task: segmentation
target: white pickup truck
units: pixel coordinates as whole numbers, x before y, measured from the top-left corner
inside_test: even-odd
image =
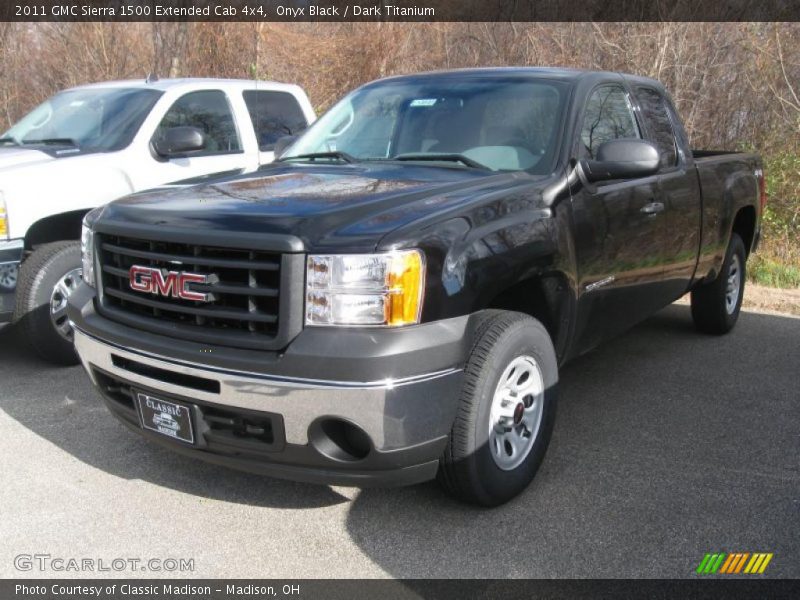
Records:
[[[91,209],[133,192],[208,175],[251,170],[274,159],[273,146],[279,138],[297,133],[316,119],[306,93],[299,86],[254,80],[177,79],[165,80],[150,79],[93,84],[62,91],[39,106],[0,136],[0,323],[15,321],[25,330],[23,336],[44,359],[61,364],[75,364],[78,360],[72,347],[72,332],[66,316],[67,298],[80,280],[80,235],[82,218]]]

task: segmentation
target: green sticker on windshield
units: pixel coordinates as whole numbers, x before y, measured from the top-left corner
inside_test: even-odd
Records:
[[[409,106],[412,107],[427,107],[435,105],[438,99],[433,99],[416,99],[411,102]]]

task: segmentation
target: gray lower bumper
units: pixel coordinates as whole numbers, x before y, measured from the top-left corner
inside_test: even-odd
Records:
[[[104,317],[94,309],[95,291],[83,283],[70,297],[68,314],[74,328],[76,350],[111,412],[132,430],[175,451],[230,467],[299,481],[358,486],[412,484],[434,478],[456,414],[473,323],[469,315],[397,330],[306,328],[281,353],[213,346],[142,331]],[[186,443],[143,429],[136,400],[141,392],[189,406],[197,435],[194,443]],[[268,419],[278,433],[274,440],[260,445],[240,436],[221,445],[210,422],[221,417],[233,423]],[[354,427],[364,453],[343,455],[329,444]]]
[[[148,355],[103,342],[76,328],[74,340],[76,349],[86,369],[96,385],[95,369],[145,389],[157,390],[165,394],[231,408],[274,413],[283,416],[286,443],[304,445],[309,442],[309,429],[312,423],[322,417],[346,420],[356,424],[368,434],[377,450],[390,451],[427,442],[447,435],[455,416],[456,401],[463,371],[456,368],[395,380],[386,380],[360,383],[272,377],[264,374],[229,371],[175,361],[167,357]],[[197,388],[196,381],[212,382],[213,392]]]
[[[16,289],[19,266],[22,260],[24,249],[24,242],[21,240],[15,240],[0,242],[0,323],[4,323],[10,321],[13,315],[15,307]]]

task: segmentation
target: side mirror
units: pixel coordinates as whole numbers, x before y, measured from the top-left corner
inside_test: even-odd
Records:
[[[206,138],[204,132],[198,128],[187,126],[178,126],[167,129],[164,133],[163,137],[153,143],[154,150],[159,155],[166,158],[179,157],[191,152],[202,150],[206,147]]]
[[[581,159],[580,164],[586,179],[591,182],[619,179],[629,179],[650,176],[658,172],[660,165],[660,154],[657,148],[650,142],[638,139],[616,139],[601,144],[597,150],[596,159]]]
[[[298,139],[298,135],[291,135],[287,136],[284,136],[278,139],[274,144],[273,150],[275,159],[280,158],[281,154]]]

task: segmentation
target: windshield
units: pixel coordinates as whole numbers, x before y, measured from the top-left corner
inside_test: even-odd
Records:
[[[109,151],[120,150],[128,145],[161,94],[158,90],[147,89],[111,88],[94,88],[67,91],[60,93],[49,99],[29,113],[0,137],[5,143],[24,144],[54,144],[73,145],[85,151]]]
[[[447,79],[420,82],[388,81],[357,90],[341,100],[284,153],[281,160],[325,159],[364,160],[418,160],[439,166],[446,161],[463,168],[486,168],[497,171],[516,170],[545,173],[551,169],[565,101],[566,86],[555,81],[506,78],[466,78],[458,80]]]

